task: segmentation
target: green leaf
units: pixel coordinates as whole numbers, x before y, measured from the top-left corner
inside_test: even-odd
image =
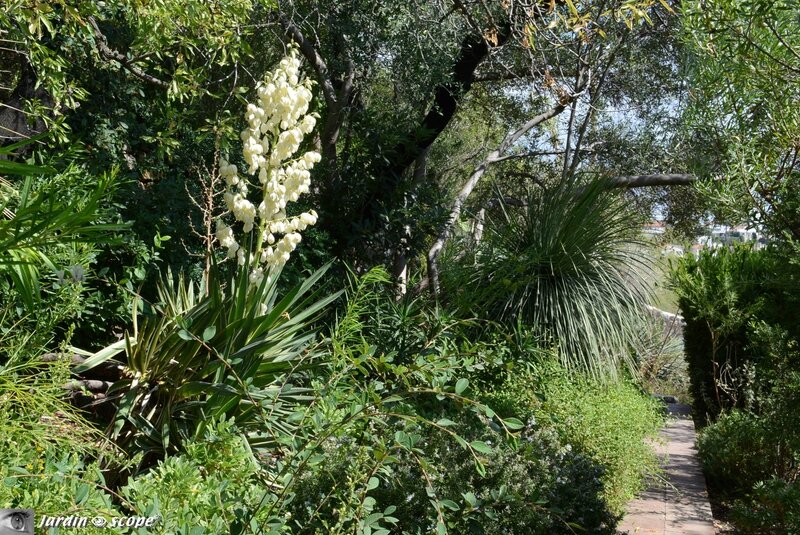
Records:
[[[395,432],[394,437],[396,442],[401,445],[405,447],[408,447],[409,443],[409,439],[408,435],[404,432],[400,430],[399,430]]]
[[[493,453],[493,449],[483,441],[475,440],[470,443],[470,445],[474,450],[485,454],[489,454]]]
[[[379,512],[376,512],[371,514],[365,518],[364,522],[365,526],[370,526],[372,525],[383,517],[383,513]]]
[[[126,340],[124,339],[113,343],[97,352],[90,355],[82,364],[78,365],[73,368],[73,373],[82,373],[89,370],[102,363],[107,361],[124,350],[126,346]],[[132,345],[135,341],[131,341]]]
[[[184,329],[182,329],[178,332],[178,336],[182,339],[187,341],[191,341],[194,339],[191,333]]]
[[[461,395],[467,388],[469,384],[469,383],[468,379],[464,378],[460,378],[457,382],[455,386],[455,392],[457,395]]]
[[[89,493],[89,486],[84,483],[79,486],[76,493],[75,498],[75,505],[79,505],[83,504]]]
[[[204,329],[202,336],[203,341],[206,342],[210,341],[215,335],[216,333],[216,326],[212,325]]]
[[[575,17],[579,17],[579,13],[575,5],[572,0],[566,0],[566,2],[568,6],[570,11],[573,15]]]
[[[507,427],[512,430],[518,430],[524,428],[523,422],[516,418],[511,417],[511,418],[504,419],[504,422]]]
[[[457,511],[460,509],[459,505],[455,502],[451,500],[446,499],[440,501],[440,504],[445,507],[451,510],[452,511]]]
[[[476,461],[476,470],[479,474],[480,476],[485,477],[486,475],[486,468],[484,464],[482,462],[478,461],[477,463]]]
[[[468,493],[463,493],[462,495],[470,507],[475,508],[477,505],[477,498],[475,494],[471,492],[466,492]]]
[[[20,163],[0,159],[0,174],[16,175],[21,176],[31,175],[52,174],[56,172],[52,167],[46,167]]]
[[[378,487],[380,482],[378,478],[376,477],[370,477],[367,483],[366,490],[369,491],[374,489]]]

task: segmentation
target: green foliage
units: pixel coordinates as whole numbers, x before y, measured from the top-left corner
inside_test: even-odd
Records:
[[[640,249],[638,220],[626,207],[622,198],[609,192],[602,181],[584,186],[572,180],[560,185],[533,192],[520,212],[506,206],[486,222],[485,237],[461,260],[453,260],[450,273],[443,282],[448,293],[456,298],[462,309],[476,312],[481,317],[522,322],[554,337],[560,348],[559,356],[566,367],[586,370],[596,375],[615,375],[622,363],[631,365],[630,350],[637,340],[641,312],[648,296],[648,289],[639,271],[649,268],[647,257]]]
[[[687,322],[684,332],[689,369],[697,405],[716,420],[702,431],[698,443],[710,487],[733,505],[732,517],[740,528],[757,532],[794,532],[797,521],[790,513],[797,504],[796,480],[800,463],[800,434],[796,408],[800,402],[800,384],[797,319],[785,312],[797,306],[796,268],[778,248],[758,252],[740,248],[701,255],[699,259],[685,258],[678,266],[674,276],[682,310]]]
[[[22,78],[26,61],[45,99],[23,101],[24,114],[55,131],[66,146],[36,150],[38,162],[49,153],[88,164],[91,177],[121,165],[126,184],[115,191],[115,206],[79,234],[89,242],[76,244],[62,227],[37,253],[48,273],[6,271],[23,283],[1,282],[3,357],[15,366],[59,342],[79,339],[90,360],[72,372],[91,375],[96,365],[124,353],[123,374],[104,398],[115,412],[106,433],[124,452],[92,446],[97,438],[63,401],[61,389],[70,376],[64,366],[45,382],[36,364],[14,370],[0,386],[0,400],[23,404],[0,406],[0,429],[11,437],[0,457],[6,503],[60,514],[95,507],[106,513],[162,515],[164,533],[438,533],[612,533],[619,509],[645,471],[644,438],[653,409],[632,386],[572,378],[558,366],[553,373],[516,371],[558,345],[564,362],[594,371],[615,372],[636,339],[630,318],[639,311],[645,292],[633,274],[641,259],[632,249],[638,227],[617,196],[569,183],[533,196],[525,216],[493,217],[487,249],[473,252],[479,271],[455,281],[465,302],[477,296],[478,321],[465,321],[472,303],[455,314],[423,297],[397,299],[388,274],[374,270],[357,279],[336,321],[316,323],[337,293],[311,289],[323,275],[298,275],[329,260],[330,251],[359,260],[358,271],[401,253],[411,260],[442,223],[446,184],[431,174],[409,178],[407,157],[428,134],[418,120],[431,110],[431,95],[449,93],[456,59],[502,38],[484,63],[488,74],[506,64],[525,68],[533,45],[555,72],[573,71],[561,58],[575,45],[589,66],[598,50],[612,50],[624,29],[649,18],[652,0],[560,3],[541,17],[495,5],[454,10],[442,3],[294,2],[289,7],[251,0],[41,3],[13,0],[0,7],[0,68]],[[297,26],[326,65],[313,64],[326,98],[314,99],[326,161],[315,173],[315,200],[327,225],[291,272],[252,287],[245,268],[228,278],[220,266],[198,287],[206,219],[220,215],[210,178],[239,127],[226,108],[281,50],[289,21]],[[53,193],[43,198],[79,217],[95,190],[75,167],[68,182],[30,183]],[[532,110],[507,97],[487,137],[499,135]],[[134,220],[119,246],[101,248],[89,231],[126,219]],[[484,321],[496,317],[534,325],[537,336]],[[11,207],[24,215],[26,182],[10,193]],[[43,299],[18,312],[16,297],[30,297],[36,280]],[[494,83],[479,105],[493,107],[495,96],[514,92]],[[154,284],[162,259],[182,274]],[[32,172],[26,164],[0,160],[0,171]],[[562,98],[572,74],[544,88]],[[87,280],[67,274],[69,266],[82,266]],[[559,124],[550,123],[554,147],[560,143]],[[510,37],[480,29],[513,27]],[[329,328],[331,340],[315,338],[314,330]],[[92,354],[117,333],[123,340]],[[471,139],[462,145],[483,150],[485,143]],[[46,201],[29,210],[48,214]],[[194,202],[206,211],[201,225]],[[437,20],[437,32],[421,31]],[[620,460],[627,447],[630,467]],[[539,94],[536,107],[551,98]]]
[[[670,319],[663,317],[653,318],[643,326],[641,339],[636,352],[636,356],[639,373],[639,380],[643,391],[651,393],[667,393],[675,396],[683,403],[692,405],[691,389],[684,349],[681,316],[676,316]]]
[[[107,214],[103,203],[112,191],[114,180],[112,175],[103,176],[90,188],[80,189],[75,187],[77,177],[85,180],[80,169],[71,168],[56,176],[36,182],[30,175],[19,184],[14,184],[0,177],[0,210],[3,214],[0,225],[0,273],[10,278],[20,299],[28,312],[32,312],[40,294],[40,267],[45,266],[54,273],[63,268],[55,264],[55,254],[75,243],[97,244],[111,241],[111,233],[120,230],[123,226],[103,223]]]
[[[378,473],[366,499],[373,510],[391,516],[384,525],[393,532],[408,534],[430,533],[439,523],[450,533],[479,534],[565,534],[583,530],[593,533],[614,533],[615,519],[602,499],[602,467],[563,444],[553,430],[528,428],[520,435],[518,444],[506,443],[501,436],[481,424],[450,411],[450,426],[474,441],[478,436],[489,446],[481,453],[488,467],[483,475],[475,471],[473,462],[452,444],[452,439],[434,428],[420,429],[414,452],[401,451]],[[346,487],[370,461],[359,441],[334,445],[323,471],[305,476],[298,486],[294,517],[299,519],[300,533],[328,533],[323,519],[335,516],[334,510],[342,511],[341,504],[330,498],[342,487]],[[320,519],[313,522],[305,520],[312,512]]]
[[[759,419],[756,415],[744,411],[734,410],[720,416],[718,420],[704,429],[697,440],[706,475],[720,488],[726,488],[732,494],[747,492],[760,482],[770,478],[773,474],[776,450],[772,448]]]
[[[800,532],[800,517],[798,513],[800,509],[800,485],[796,482],[788,482],[782,479],[774,478],[755,485],[752,491],[746,499],[735,502],[731,514],[737,526],[744,530],[756,533],[785,533],[793,535]]]
[[[166,118],[181,111],[170,103],[192,103],[221,90],[212,75],[219,70],[227,74],[249,53],[248,39],[252,37],[252,29],[246,26],[252,13],[259,8],[258,3],[247,0],[228,0],[213,6],[201,1],[184,2],[162,1],[145,4],[127,1],[104,4],[91,1],[72,2],[68,5],[32,4],[24,0],[5,2],[0,11],[0,26],[4,31],[4,39],[26,54],[52,100],[39,103],[44,110],[31,106],[30,112],[46,120],[50,126],[59,125],[58,132],[64,139],[69,131],[58,117],[65,110],[73,110],[95,97],[85,83],[92,78],[74,67],[90,65],[93,71],[114,72],[118,79],[129,77],[138,94],[149,85],[156,86],[167,94],[154,103]],[[170,125],[168,120],[159,124],[158,134],[152,139],[167,148],[176,146],[173,134],[179,120]],[[127,61],[106,57],[99,43],[105,44]]]
[[[290,372],[295,374],[312,366],[318,354],[312,344],[314,333],[309,331],[309,324],[322,309],[336,298],[337,294],[323,298],[309,291],[325,270],[319,271],[279,299],[276,275],[266,277],[258,287],[250,284],[246,270],[237,270],[224,287],[220,268],[214,268],[206,288],[198,288],[181,276],[174,282],[169,275],[159,286],[160,303],[153,305],[152,313],[134,317],[134,333],[90,356],[85,363],[76,368],[77,372],[89,370],[124,350],[126,355],[124,378],[110,387],[109,396],[119,397],[110,436],[124,448],[135,446],[138,451],[159,456],[178,447],[181,442],[202,432],[208,418],[234,417],[255,446],[275,445],[276,433],[286,432],[292,427],[286,419],[293,404],[301,400],[304,391],[291,382]]]
[[[11,446],[17,441],[27,444],[53,444],[64,450],[70,450],[80,453],[90,453],[98,451],[87,445],[98,439],[99,434],[92,430],[73,407],[63,399],[63,386],[69,378],[68,362],[44,363],[24,354],[20,348],[19,354],[15,354],[14,358],[0,367],[0,428],[5,446],[14,449],[30,450],[30,448],[17,448]],[[71,433],[64,433],[64,429],[72,429]]]
[[[748,323],[762,317],[772,322],[789,320],[783,313],[791,298],[784,291],[778,269],[779,256],[769,251],[753,251],[745,247],[702,252],[698,258],[686,256],[673,267],[672,281],[685,322],[684,341],[696,413],[703,418],[716,416],[725,408],[751,406],[753,399],[748,392],[753,383],[748,377],[748,367],[755,357],[748,349]]]
[[[427,533],[433,530],[443,533],[557,533],[565,527],[562,516],[574,519],[592,509],[582,501],[569,502],[564,488],[585,485],[588,489],[581,499],[592,499],[598,515],[605,510],[598,497],[599,482],[587,477],[588,467],[563,458],[564,453],[551,441],[533,438],[519,451],[506,442],[506,429],[519,429],[522,423],[510,417],[500,421],[493,409],[470,400],[470,380],[462,374],[486,370],[484,354],[458,351],[462,326],[408,297],[395,303],[385,273],[374,271],[355,281],[344,314],[336,324],[333,376],[316,390],[321,397],[311,419],[318,427],[325,417],[336,432],[316,449],[317,468],[301,473],[293,488],[292,516],[300,533]],[[545,506],[550,498],[563,501],[563,516]],[[565,476],[572,466],[581,477],[580,483]]]
[[[74,408],[63,399],[63,386],[69,375],[66,363],[42,363],[16,357],[13,362],[0,367],[0,508],[34,508],[39,515],[83,514],[92,518],[97,514],[112,514],[115,510],[111,497],[104,489],[104,478],[97,463],[88,460],[110,450],[101,435],[82,419]],[[86,533],[100,533],[90,528]]]
[[[797,468],[800,457],[796,428],[777,427],[782,423],[776,414],[759,415],[744,411],[735,410],[724,414],[715,422],[704,429],[697,441],[705,472],[713,488],[731,502],[731,516],[739,529],[757,533],[796,533],[800,526],[800,519],[796,516],[800,502],[800,488],[796,480]]]
[[[149,517],[157,516],[161,519],[158,525],[159,532],[180,534],[245,533],[277,534],[286,532],[282,526],[286,519],[266,516],[268,501],[263,500],[268,487],[262,469],[252,456],[251,451],[241,434],[229,421],[208,425],[203,436],[185,444],[185,453],[168,457],[146,474],[135,478],[119,492],[132,508],[132,514]],[[262,531],[260,525],[267,525]]]
[[[621,514],[627,502],[642,490],[645,476],[657,474],[658,462],[650,446],[644,442],[644,438],[654,438],[663,423],[657,402],[645,395],[632,383],[624,381],[611,383],[571,374],[553,362],[545,360],[532,367],[507,373],[505,381],[486,392],[486,401],[502,415],[513,414],[525,421],[536,421],[537,425],[556,430],[565,444],[569,444],[603,468],[602,480],[604,501],[614,514]]]
[[[702,186],[715,211],[730,220],[760,224],[776,238],[787,233],[795,238],[799,236],[798,155],[797,139],[800,132],[800,113],[795,105],[800,91],[797,74],[800,67],[800,33],[797,28],[796,5],[788,0],[705,0],[682,3],[684,37],[693,55],[690,65],[693,97],[689,120],[696,132],[705,140],[711,162],[702,172],[719,178]]]

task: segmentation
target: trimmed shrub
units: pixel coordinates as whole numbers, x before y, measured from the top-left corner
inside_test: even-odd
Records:
[[[678,299],[678,304],[685,320],[684,343],[694,403],[694,413],[699,416],[701,425],[717,417],[723,409],[746,406],[743,391],[746,387],[746,378],[741,375],[742,370],[753,358],[744,351],[748,343],[747,323],[763,311],[765,302],[774,302],[778,297],[772,287],[774,276],[774,260],[768,253],[743,247],[702,252],[698,259],[687,255],[673,267],[672,280]]]
[[[740,529],[758,533],[797,533],[797,518],[790,513],[797,508],[797,481],[800,474],[800,419],[796,409],[800,404],[800,360],[798,318],[786,311],[796,309],[798,299],[797,266],[779,250],[752,251],[743,247],[703,253],[698,259],[686,258],[679,263],[673,277],[687,324],[684,330],[687,360],[698,414],[712,422],[700,433],[698,445],[710,488],[732,507],[732,518]]]

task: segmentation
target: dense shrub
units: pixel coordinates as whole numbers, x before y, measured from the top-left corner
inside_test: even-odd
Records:
[[[797,481],[800,452],[795,444],[789,444],[783,438],[791,435],[796,443],[796,430],[779,427],[770,415],[757,415],[747,411],[734,410],[724,414],[715,422],[704,429],[697,440],[704,469],[712,489],[725,498],[731,509],[731,517],[739,528],[746,532],[761,533],[800,533],[800,486]]]
[[[603,496],[612,512],[621,514],[626,503],[642,489],[645,476],[657,472],[657,458],[644,438],[654,438],[662,423],[658,403],[642,393],[633,383],[626,382],[608,383],[569,374],[556,364],[546,362],[526,370],[508,373],[505,383],[485,394],[487,402],[502,415],[513,414],[527,421],[532,419],[540,425],[555,429],[563,442],[582,452],[603,468]]]
[[[765,433],[767,429],[756,415],[743,411],[735,410],[724,414],[715,422],[704,429],[698,438],[698,446],[706,475],[717,486],[728,489],[732,494],[746,492],[760,482],[774,475],[775,457],[776,452]]]
[[[684,344],[690,377],[695,413],[703,424],[705,418],[714,419],[723,409],[735,407],[744,408],[748,403],[747,389],[752,388],[752,382],[747,376],[747,368],[755,363],[756,354],[748,349],[749,342],[748,326],[751,321],[760,319],[781,323],[790,320],[784,312],[792,301],[782,284],[779,269],[780,258],[772,251],[754,251],[746,247],[702,251],[698,259],[687,255],[673,267],[672,279],[684,320]]]
[[[43,364],[30,361],[23,364],[12,362],[0,367],[0,508],[33,508],[37,515],[57,515],[72,514],[92,517],[98,514],[110,515],[116,512],[110,496],[104,489],[104,477],[97,463],[85,459],[96,458],[108,449],[101,447],[100,434],[87,425],[63,399],[62,387],[69,371],[63,366],[42,368]],[[103,532],[90,527],[85,532],[90,534]]]
[[[734,502],[732,516],[737,526],[746,532],[770,534],[775,533],[785,533],[789,535],[797,535],[800,531],[800,485],[796,481],[790,483],[778,478],[773,478],[757,484],[745,498]]]
[[[116,493],[108,487],[98,463],[85,461],[80,451],[88,445],[73,444],[73,448],[63,448],[63,443],[26,440],[24,433],[0,437],[0,508],[32,508],[37,516],[77,515],[91,518],[101,516],[107,519],[124,516],[159,517],[154,531],[142,529],[137,533],[149,532],[183,534],[243,533],[246,525],[256,533],[281,533],[283,520],[268,514],[274,498],[264,476],[263,468],[257,463],[241,435],[229,422],[211,426],[203,438],[188,443],[183,454],[169,457],[149,472],[132,479]],[[89,526],[81,531],[91,534],[107,533],[108,529]]]
[[[796,267],[789,256],[777,248],[758,252],[743,248],[703,253],[699,259],[686,258],[678,266],[674,277],[680,302],[687,323],[684,333],[693,392],[700,414],[710,419],[710,424],[699,435],[698,446],[710,487],[732,508],[732,517],[742,529],[759,533],[797,533],[797,519],[790,514],[797,506],[797,480],[800,475],[800,417],[797,412],[800,401],[800,357],[797,318],[786,311],[795,309],[798,300]]]
[[[210,426],[203,438],[187,444],[183,454],[168,457],[151,471],[134,479],[120,492],[131,509],[131,514],[150,517],[160,516],[158,530],[164,533],[187,534],[244,533],[247,527],[255,533],[280,533],[284,523],[281,518],[268,516],[275,498],[270,491],[264,471],[253,455],[241,433],[228,421]]]
[[[396,525],[391,531],[406,534],[430,533],[440,520],[453,534],[568,534],[577,530],[592,533],[614,533],[615,518],[602,497],[603,467],[563,442],[552,429],[527,426],[515,444],[504,442],[502,436],[480,424],[468,423],[461,417],[455,429],[470,441],[479,437],[486,443],[495,445],[485,452],[486,472],[482,474],[476,471],[474,461],[445,434],[431,429],[421,430],[415,451],[399,452],[394,462],[379,471],[380,478],[365,500],[372,510],[388,512]],[[342,505],[354,476],[375,463],[357,442],[332,445],[329,459],[322,471],[305,475],[298,487],[293,516],[301,533],[346,533],[341,524],[330,521],[343,511]]]

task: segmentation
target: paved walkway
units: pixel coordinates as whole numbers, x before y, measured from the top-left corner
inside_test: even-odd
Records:
[[[619,527],[619,532],[634,535],[714,535],[715,531],[704,478],[695,446],[696,434],[688,405],[668,404],[670,417],[666,426],[661,433],[664,444],[655,444],[655,449],[664,462],[664,475],[667,481],[657,481],[637,499],[629,504],[628,512]]]

